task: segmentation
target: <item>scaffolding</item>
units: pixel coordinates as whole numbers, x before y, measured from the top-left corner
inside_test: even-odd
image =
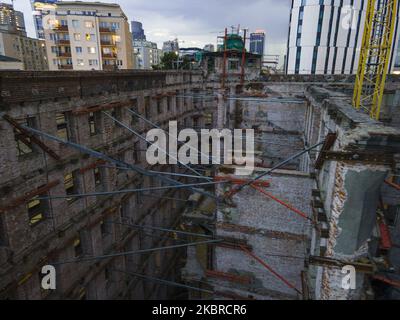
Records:
[[[367,6],[366,19],[361,49],[358,69],[356,77],[353,99],[353,105],[357,110],[362,109],[370,114],[371,119],[379,120],[380,116],[383,97],[388,70],[395,30],[398,5],[398,0],[369,0]]]

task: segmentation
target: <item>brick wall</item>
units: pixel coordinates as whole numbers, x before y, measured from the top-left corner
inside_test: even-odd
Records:
[[[173,291],[160,289],[158,285],[129,276],[126,272],[136,272],[172,280],[178,276],[175,270],[173,255],[183,253],[177,251],[138,255],[67,264],[57,266],[57,291],[48,293],[40,289],[39,271],[43,265],[72,260],[82,256],[96,256],[175,244],[173,240],[158,232],[143,231],[116,223],[154,225],[175,229],[184,203],[156,197],[173,197],[184,199],[188,194],[186,190],[151,193],[149,198],[137,193],[78,198],[72,202],[65,198],[40,201],[45,204],[44,219],[38,223],[31,224],[27,205],[32,199],[32,192],[44,186],[50,186],[42,196],[66,196],[64,179],[67,174],[74,173],[74,193],[88,193],[160,186],[160,181],[129,171],[118,172],[75,150],[52,141],[42,140],[45,144],[60,156],[62,160],[56,160],[36,145],[32,146],[33,152],[23,155],[18,153],[14,127],[1,118],[0,123],[0,146],[3,151],[0,156],[0,207],[4,208],[0,214],[2,235],[0,243],[0,297],[14,299],[110,299],[167,298]],[[127,109],[131,107],[145,116],[145,98],[149,97],[149,119],[166,128],[169,120],[177,120],[180,124],[191,123],[195,117],[201,126],[206,113],[213,112],[211,103],[201,101],[194,104],[191,98],[180,102],[181,108],[177,108],[178,94],[203,91],[203,85],[199,73],[158,72],[120,72],[116,73],[90,72],[39,72],[4,72],[0,75],[2,112],[19,121],[25,121],[29,116],[37,129],[55,136],[60,133],[56,117],[60,114],[66,115],[69,140],[146,169],[150,169],[144,157],[145,143],[128,131],[118,126],[110,119],[99,111],[94,114],[95,132],[90,131],[91,114],[84,108],[101,107],[106,112],[115,116],[141,134],[145,134],[151,127],[140,120],[134,121]],[[160,171],[171,170],[184,171],[166,166],[156,166],[151,169]],[[99,170],[100,179],[94,177],[96,165]]]

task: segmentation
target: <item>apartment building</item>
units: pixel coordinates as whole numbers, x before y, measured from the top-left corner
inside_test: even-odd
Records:
[[[136,58],[136,69],[152,69],[152,66],[160,64],[162,55],[162,50],[158,49],[156,43],[144,40],[133,40],[133,47]]]
[[[15,10],[13,5],[12,4],[4,3],[0,3],[0,24],[2,28],[6,27],[10,29],[15,29],[22,33],[26,35],[26,33],[24,17],[23,13],[20,11]]]
[[[22,70],[24,69],[24,65],[23,64],[20,60],[13,58],[1,55],[0,56],[0,70]]]
[[[48,64],[45,44],[44,41],[24,36],[18,33],[12,32],[4,32],[0,29],[0,55],[10,57],[19,60],[23,63],[23,70],[39,71],[43,71],[48,70]]]
[[[9,60],[18,61],[18,69],[34,71],[43,71],[48,70],[47,56],[44,41],[28,37],[26,36],[24,17],[22,12],[14,10],[13,4],[0,3],[0,55],[7,57]]]
[[[55,12],[48,15],[47,20],[45,17],[44,29],[46,45],[49,58],[49,70],[105,70],[134,69],[134,57],[132,45],[132,38],[127,17],[118,4],[113,4],[66,1],[56,3]]]

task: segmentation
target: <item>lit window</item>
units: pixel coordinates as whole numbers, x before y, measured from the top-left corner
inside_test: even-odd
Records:
[[[74,241],[74,245],[73,243],[74,249],[75,257],[78,258],[83,256],[83,251],[82,244],[80,238],[76,238]]]
[[[79,33],[75,33],[74,36],[74,40],[76,41],[80,41],[81,39],[81,34]]]
[[[79,292],[79,294],[78,299],[81,300],[86,300],[87,296],[86,288],[82,287]]]
[[[44,220],[45,220],[45,212],[44,208],[43,201],[39,199],[39,196],[36,196],[29,201],[27,205],[28,212],[29,218],[29,222],[31,226],[35,226],[36,225]]]
[[[91,54],[95,54],[96,52],[96,48],[94,47],[88,47],[87,50],[88,48],[88,53]]]
[[[91,21],[85,21],[85,27],[88,28],[94,28],[94,23]]]
[[[77,61],[77,65],[80,66],[84,66],[84,60],[82,59],[78,59]]]

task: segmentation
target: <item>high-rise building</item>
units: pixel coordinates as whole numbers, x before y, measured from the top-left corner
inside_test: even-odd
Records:
[[[136,58],[136,69],[152,69],[152,66],[160,64],[161,54],[162,56],[162,51],[158,48],[156,43],[144,40],[134,40],[133,45],[134,51]]]
[[[26,35],[24,18],[23,13],[15,10],[14,9],[13,5],[9,4],[0,3],[0,54],[9,58],[20,61],[23,67],[23,70],[39,71],[48,70],[48,64],[46,50],[44,41],[27,37]]]
[[[163,47],[162,51],[165,53],[174,52],[179,53],[179,44],[178,39],[175,39],[171,41],[167,41],[163,43]]]
[[[0,3],[0,30],[14,31],[18,32],[23,35],[26,35],[24,16],[22,12],[15,10],[12,4],[2,3]]]
[[[394,54],[394,62],[393,73],[396,74],[400,74],[400,36],[397,41],[397,48],[395,53]]]
[[[215,46],[212,44],[208,44],[204,46],[203,50],[209,52],[215,52]]]
[[[31,0],[31,4],[33,12],[33,19],[34,21],[37,38],[41,39],[45,39],[43,21],[43,16],[47,15],[51,12],[55,12],[55,4],[58,0]]]
[[[146,40],[146,38],[143,27],[142,23],[138,21],[133,21],[131,22],[132,36],[134,41],[137,40]]]
[[[264,56],[265,44],[265,32],[260,30],[258,30],[254,33],[251,33],[250,36],[250,52],[256,54],[260,54],[258,55]]]
[[[286,72],[290,74],[355,74],[357,70],[368,1],[340,0],[292,0],[287,51]],[[399,33],[397,29],[393,43],[392,58],[390,64],[390,71],[393,71],[395,54],[396,53]]]
[[[50,18],[42,17],[50,23],[48,27],[44,28],[45,38],[49,61],[49,70],[107,70],[130,69],[134,69],[134,57],[132,43],[132,38],[127,17],[118,4],[113,4],[94,2],[66,1],[56,3],[55,12],[50,13]]]

